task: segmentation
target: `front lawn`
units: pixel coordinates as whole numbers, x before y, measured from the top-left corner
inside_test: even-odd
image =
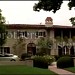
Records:
[[[69,67],[71,68],[66,68],[66,70],[70,71],[74,73],[75,73],[75,67]]]
[[[5,75],[6,73],[6,75],[13,74],[13,75],[18,74],[22,74],[20,75],[25,74],[27,74],[32,75],[30,74],[34,75],[32,74],[36,75],[37,74],[48,75],[46,74],[51,75],[58,75],[53,72],[47,69],[36,68],[34,67],[30,67],[22,65],[8,65],[10,66],[6,65],[2,65],[1,67],[0,65],[0,75],[3,74]]]

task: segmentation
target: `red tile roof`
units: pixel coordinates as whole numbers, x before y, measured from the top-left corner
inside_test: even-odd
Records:
[[[58,28],[62,28],[65,29],[63,28],[70,29],[75,29],[75,26],[66,26],[54,25],[50,27],[46,27],[45,25],[38,25],[34,24],[36,25],[32,24],[34,25],[28,24],[6,24],[7,29],[52,29],[50,28],[54,29]]]
[[[75,26],[63,26],[57,25],[53,25],[53,28],[65,28],[63,29],[67,28],[71,28],[71,29],[75,28]]]
[[[45,25],[37,25],[25,24],[6,24],[8,30],[9,29],[41,29],[45,28]]]

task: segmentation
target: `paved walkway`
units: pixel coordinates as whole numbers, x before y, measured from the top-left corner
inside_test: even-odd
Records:
[[[66,70],[57,68],[56,65],[51,65],[53,66],[49,66],[48,69],[60,75],[75,75],[75,73],[70,72]]]

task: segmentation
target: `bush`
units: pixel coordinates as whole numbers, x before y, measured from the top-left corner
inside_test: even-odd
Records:
[[[21,60],[26,60],[24,59],[28,57],[28,54],[27,53],[23,53],[21,56]]]
[[[35,67],[44,68],[48,68],[48,64],[46,60],[42,57],[40,56],[41,57],[36,57],[33,61],[33,66]]]
[[[35,54],[38,56],[44,56],[45,54],[46,53],[39,52]]]
[[[56,61],[62,56],[55,55],[54,56],[54,57]]]
[[[33,59],[33,66],[35,67],[44,68],[48,68],[48,65],[52,63],[54,60],[52,57],[47,55],[48,56],[44,55],[46,56],[34,56]]]
[[[46,55],[42,56],[46,59],[49,65],[54,61],[55,61],[55,60],[54,56]]]
[[[73,59],[71,57],[67,56],[62,56],[64,57],[60,57],[57,61],[57,67],[60,68],[64,68],[73,67],[74,65]]]

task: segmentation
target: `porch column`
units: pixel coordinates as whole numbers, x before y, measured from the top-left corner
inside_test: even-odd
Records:
[[[70,30],[69,34],[70,40],[71,38],[71,32]]]
[[[74,56],[75,54],[75,45],[74,47]]]
[[[66,46],[65,48],[65,56],[66,54]]]
[[[63,30],[61,30],[61,40],[63,40]],[[61,44],[62,48],[62,55],[63,53],[63,41],[61,42],[62,46]]]
[[[69,42],[70,42],[69,47],[69,56],[70,54],[70,49],[72,45],[71,33],[71,31],[69,31],[69,39],[70,37]]]
[[[61,31],[61,38],[63,38],[63,31]]]
[[[63,35],[63,31],[61,31],[61,40],[63,40]],[[62,42],[62,47],[63,45],[63,41]]]

